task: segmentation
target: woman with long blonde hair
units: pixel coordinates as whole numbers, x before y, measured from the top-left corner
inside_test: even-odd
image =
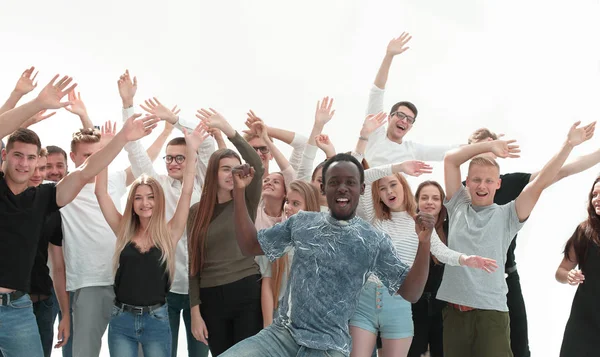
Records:
[[[280,299],[284,296],[293,256],[293,250],[271,263],[263,256],[257,257],[257,260],[261,266],[262,280],[262,288],[261,295],[263,314],[263,323],[265,327],[269,326],[273,321],[273,315],[278,306]],[[319,192],[314,186],[309,183],[302,180],[295,180],[290,183],[285,199],[284,208],[284,214],[286,219],[295,214],[300,210],[305,211],[320,212],[320,207]]]
[[[167,222],[165,216],[165,198],[161,185],[154,178],[144,175],[140,176],[131,186],[124,213],[120,214],[108,193],[107,168],[96,179],[95,193],[104,217],[117,237],[117,242],[113,264],[115,272],[115,303],[109,325],[108,342],[111,356],[126,357],[137,357],[139,343],[146,357],[171,356],[171,335],[166,300],[174,272],[175,256],[175,248],[184,231],[189,210],[194,181],[195,167],[194,163],[188,163],[184,173],[182,191],[174,214],[171,220]],[[185,134],[187,148],[186,153],[188,158],[195,158],[197,150],[205,135],[200,125],[193,132]]]

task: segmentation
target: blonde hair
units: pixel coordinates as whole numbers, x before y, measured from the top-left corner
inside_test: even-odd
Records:
[[[493,159],[483,156],[479,156],[472,158],[469,164],[469,172],[473,166],[478,165],[476,166],[492,167],[492,166],[497,168],[499,173],[500,169],[499,164]]]
[[[481,141],[486,139],[490,139],[497,140],[498,136],[493,132],[486,128],[482,128],[478,129],[472,133],[468,140],[468,144],[472,144],[472,143]]]
[[[379,193],[379,182],[381,179],[372,183],[371,189],[372,193],[372,199],[375,211],[375,217],[379,220],[391,220],[391,212],[388,206],[384,204]],[[416,201],[409,184],[405,177],[399,173],[395,173],[394,175],[399,181],[403,188],[403,202],[407,213],[413,217],[416,215],[417,206]]]
[[[48,150],[45,148],[41,148],[39,155],[40,158],[47,158],[48,154]]]
[[[114,273],[118,269],[121,252],[131,241],[141,228],[139,218],[133,209],[133,203],[138,187],[145,185],[150,187],[154,196],[154,200],[153,213],[147,228],[148,235],[152,242],[161,252],[160,264],[166,264],[167,273],[169,274],[169,279],[172,283],[175,270],[175,249],[167,223],[165,209],[165,198],[163,190],[160,184],[152,177],[143,174],[133,182],[129,192],[127,202],[119,228],[113,264]]]
[[[101,138],[101,134],[99,130],[93,129],[87,128],[89,129],[81,129],[72,135],[71,148],[71,152],[75,152],[77,144],[82,143],[95,143],[100,142]]]

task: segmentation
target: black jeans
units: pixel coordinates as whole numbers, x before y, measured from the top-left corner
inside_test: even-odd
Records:
[[[511,347],[514,357],[530,357],[531,355],[528,343],[528,331],[526,310],[521,288],[519,276],[517,271],[510,273],[506,279],[508,288],[507,299],[507,304],[509,309],[510,323],[510,329]]]
[[[231,283],[215,287],[200,289],[200,297],[202,302],[200,310],[208,331],[208,337],[209,348],[212,356],[218,356],[237,343],[258,333],[263,327],[261,304],[261,288],[260,275],[252,275]]]
[[[408,355],[408,357],[420,357],[429,349],[431,357],[443,357],[443,322],[441,308],[444,304],[432,298],[428,298],[422,297],[418,302],[412,305],[412,310],[414,329],[414,335]]]

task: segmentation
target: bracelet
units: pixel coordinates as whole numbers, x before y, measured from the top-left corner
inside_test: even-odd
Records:
[[[368,141],[369,140],[368,137],[359,136],[359,140]]]

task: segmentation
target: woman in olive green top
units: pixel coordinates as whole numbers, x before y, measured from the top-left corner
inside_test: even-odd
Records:
[[[263,326],[261,308],[261,290],[259,269],[253,257],[246,257],[242,254],[236,241],[233,214],[233,185],[232,168],[242,163],[238,154],[229,149],[221,149],[212,154],[208,163],[205,181],[200,201],[191,207],[187,226],[190,268],[189,291],[192,320],[192,332],[195,338],[209,345],[212,356],[218,356],[236,343],[259,332]],[[255,218],[261,195],[263,168],[259,155],[231,126],[222,115],[212,109],[208,110],[201,109],[197,115],[208,129],[215,128],[221,130],[235,146],[243,158],[256,172],[253,180],[246,190],[246,204],[252,217]]]

